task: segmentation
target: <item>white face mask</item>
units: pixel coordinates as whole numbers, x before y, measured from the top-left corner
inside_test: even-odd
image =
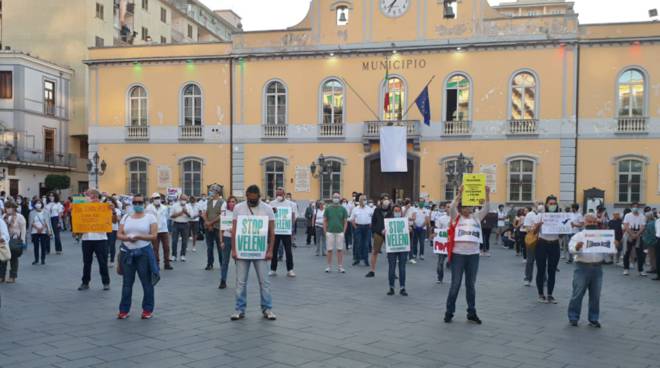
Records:
[[[284,200],[283,196],[278,196],[277,195],[276,200],[281,202],[282,201]]]
[[[180,201],[181,205],[186,205],[187,204],[187,200],[182,200]]]
[[[337,204],[341,201],[340,200],[339,198],[333,198],[333,203]]]
[[[40,210],[42,208],[42,204],[40,203],[36,203],[34,207],[36,208],[34,209]]]
[[[161,204],[161,200],[159,199],[154,199],[153,201],[154,205],[158,206],[159,205]]]

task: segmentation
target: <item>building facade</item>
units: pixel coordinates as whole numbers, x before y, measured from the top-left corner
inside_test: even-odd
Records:
[[[371,0],[313,0],[306,19],[287,30],[236,33],[228,43],[97,49],[90,51],[89,120],[90,151],[98,152],[108,163],[108,174],[101,179],[100,187],[111,192],[151,192],[172,186],[194,195],[205,191],[205,185],[218,182],[240,195],[248,184],[261,184],[269,197],[280,184],[300,200],[327,199],[334,190],[347,196],[355,190],[375,197],[384,192],[400,197],[426,196],[436,200],[453,198],[456,188],[453,178],[459,157],[475,172],[486,173],[496,202],[522,206],[555,193],[563,203],[584,202],[584,190],[598,188],[607,206],[627,205],[634,201],[660,205],[660,90],[656,81],[660,72],[660,26],[657,22],[620,24],[580,25],[570,2],[537,0],[534,5],[527,0],[492,8],[485,0],[443,1],[426,0],[389,2]],[[379,130],[384,125],[406,126],[408,137],[408,172],[393,174],[380,171]],[[427,85],[430,97],[431,123],[427,127],[413,101]]]

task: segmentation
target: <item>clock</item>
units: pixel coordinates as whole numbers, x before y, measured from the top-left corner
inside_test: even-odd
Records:
[[[384,15],[389,16],[387,17],[395,18],[405,14],[408,9],[409,9],[411,0],[380,0],[380,8]]]

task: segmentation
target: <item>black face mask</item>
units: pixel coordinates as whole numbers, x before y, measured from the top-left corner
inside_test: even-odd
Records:
[[[596,225],[587,225],[586,224],[585,229],[590,230],[597,230],[598,228],[598,226]]]
[[[248,199],[247,201],[249,206],[252,207],[257,207],[259,203],[259,198],[255,198],[257,199]]]

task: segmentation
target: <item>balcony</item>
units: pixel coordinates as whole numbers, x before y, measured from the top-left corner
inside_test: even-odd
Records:
[[[48,100],[43,103],[44,110],[44,114],[50,116],[55,116],[56,112],[56,108],[55,105],[54,100]]]
[[[199,140],[203,139],[203,125],[185,125],[183,126],[179,126],[179,140]]]
[[[0,147],[0,162],[7,163],[11,163],[21,167],[36,167],[55,168],[66,169],[75,168],[77,165],[77,156],[73,154],[50,151],[44,151],[21,148],[17,149],[11,145],[5,145]]]
[[[265,138],[287,138],[287,124],[263,124],[262,127],[262,136]]]
[[[337,137],[344,137],[344,124],[338,124],[321,124],[318,126],[319,130],[319,137],[326,137],[330,138]]]
[[[471,121],[467,120],[462,121],[448,121],[444,122],[443,133],[444,136],[467,136],[471,135]]]
[[[513,119],[509,120],[508,135],[512,135],[516,136],[521,135],[523,136],[528,135],[538,135],[538,119]]]
[[[648,133],[648,126],[647,122],[649,117],[619,117],[617,120],[617,128],[616,133],[623,134],[644,134]]]
[[[149,126],[143,125],[137,125],[133,126],[127,126],[125,131],[126,135],[126,140],[149,140]]]
[[[363,127],[363,143],[365,152],[369,152],[371,143],[373,141],[379,141],[381,127],[388,126],[401,126],[406,127],[407,139],[413,143],[413,147],[415,151],[419,151],[420,149],[421,134],[420,121],[416,120],[406,120],[402,121],[365,121]]]

